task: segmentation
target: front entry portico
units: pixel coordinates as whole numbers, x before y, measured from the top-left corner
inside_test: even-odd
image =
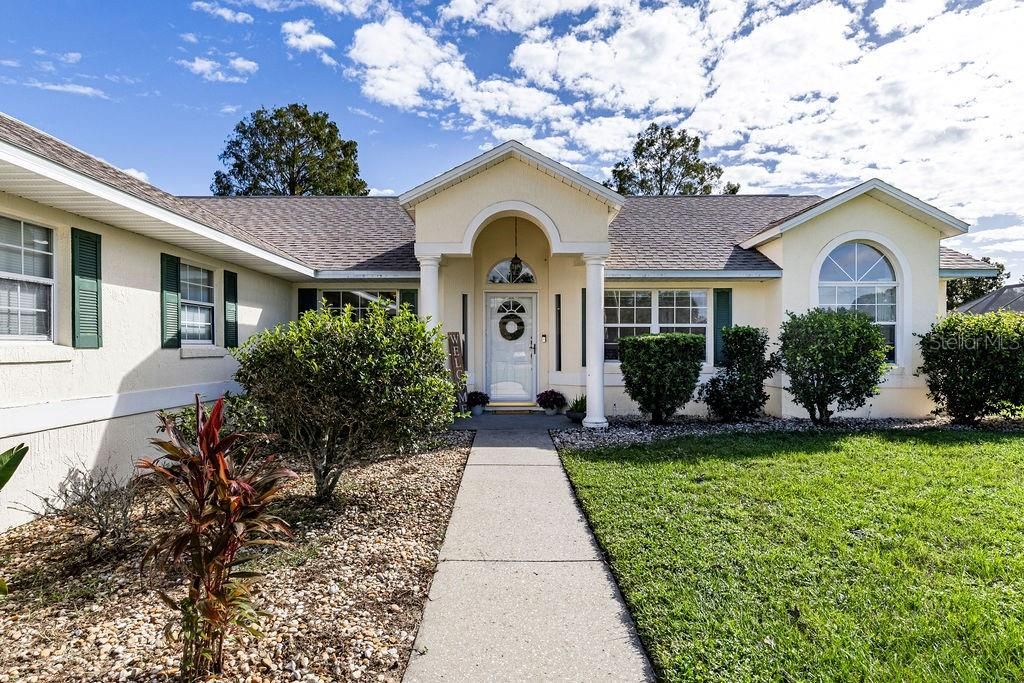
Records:
[[[415,253],[420,265],[419,312],[435,325],[464,334],[470,388],[488,393],[493,404],[534,405],[536,394],[548,389],[560,390],[569,400],[584,393],[587,400],[586,426],[605,427],[603,302],[605,260],[609,254],[608,226],[621,207],[622,198],[610,190],[513,142],[495,149],[401,196],[398,200],[416,223]]]

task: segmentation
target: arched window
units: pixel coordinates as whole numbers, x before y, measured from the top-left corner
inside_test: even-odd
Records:
[[[898,284],[895,271],[888,258],[875,247],[865,242],[847,242],[835,248],[826,258],[819,273],[819,306],[828,309],[846,309],[859,311],[868,315],[879,327],[888,344],[892,347],[889,353],[889,362],[895,362],[896,355],[897,297]]]
[[[489,273],[488,278],[488,282],[492,284],[531,284],[536,282],[534,273],[530,267],[516,256],[515,258],[509,259],[505,259],[494,266]]]

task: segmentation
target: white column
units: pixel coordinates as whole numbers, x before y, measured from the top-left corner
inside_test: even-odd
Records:
[[[440,324],[439,281],[439,268],[440,256],[419,256],[420,270],[419,313],[422,318],[429,320],[429,326],[436,326]]]
[[[583,425],[593,428],[602,428],[608,425],[604,411],[604,345],[603,330],[604,270],[605,256],[585,256],[587,289],[586,294],[586,357],[587,361],[586,376],[587,412]]]

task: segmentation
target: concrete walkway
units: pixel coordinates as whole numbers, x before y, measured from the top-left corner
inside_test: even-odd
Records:
[[[447,532],[423,620],[404,680],[408,683],[434,681],[652,681],[651,667],[635,634],[633,624],[574,497],[546,429],[566,424],[564,417],[494,415],[473,419],[478,429]]]

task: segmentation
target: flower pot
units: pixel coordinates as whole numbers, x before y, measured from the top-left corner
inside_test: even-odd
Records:
[[[567,411],[566,415],[573,423],[577,424],[581,424],[586,415],[587,414],[583,412]]]
[[[553,416],[557,414],[559,409],[555,408],[545,408],[544,411],[546,416]]]
[[[470,408],[472,416],[479,416],[483,414],[484,410],[484,406],[480,405],[475,405]]]

